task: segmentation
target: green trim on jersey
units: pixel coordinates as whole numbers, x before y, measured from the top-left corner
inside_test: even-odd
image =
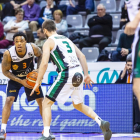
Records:
[[[136,78],[140,78],[140,43],[139,41],[138,48],[136,56],[136,66],[135,64],[136,67],[134,69],[134,77]]]
[[[53,38],[57,39],[66,39],[68,37],[62,36],[58,36]]]
[[[64,64],[64,63],[57,50],[54,50],[53,53],[54,53],[56,58],[57,58],[57,60],[63,69],[63,70],[67,69]]]
[[[60,65],[52,54],[50,54],[51,57],[55,63],[60,73],[61,69],[61,66]]]
[[[66,75],[65,77],[66,73],[67,72],[63,71],[62,70],[61,77],[59,80],[54,86],[49,95],[50,98],[53,98],[54,96],[54,95],[62,83],[64,83],[65,78],[66,80]],[[60,92],[60,91],[59,90],[59,92]]]

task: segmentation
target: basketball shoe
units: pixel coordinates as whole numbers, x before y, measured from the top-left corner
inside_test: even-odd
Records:
[[[49,129],[50,135],[52,138],[52,140],[55,140],[55,135],[54,137],[53,132],[52,134],[50,130]],[[44,131],[44,130],[43,128],[42,135],[43,137]]]
[[[6,138],[6,134],[4,130],[1,130],[0,133],[0,140],[5,140]]]
[[[110,123],[107,121],[101,120],[101,126],[100,127],[104,135],[104,140],[110,140],[112,135],[112,132],[109,127],[110,127]]]
[[[41,137],[35,140],[55,140],[55,138],[54,138],[50,135],[49,137],[45,137],[43,134],[42,137]]]

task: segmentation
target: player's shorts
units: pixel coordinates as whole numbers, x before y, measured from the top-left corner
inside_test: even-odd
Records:
[[[64,104],[71,95],[72,101],[75,103],[73,104],[78,104],[83,102],[83,80],[84,78],[81,67],[79,65],[78,67],[70,68],[70,69],[59,73],[57,78],[48,91],[46,97],[52,101],[54,102],[57,101],[60,103]]]
[[[136,78],[140,78],[140,40],[139,31],[137,30],[135,34],[134,43],[133,41],[133,46],[132,51],[133,49],[132,53],[132,57],[133,67],[133,77]]]
[[[19,92],[19,91],[23,85],[15,81],[11,80],[9,80],[7,87],[7,97],[11,96],[15,97],[14,103],[15,102],[16,102]],[[44,97],[43,94],[41,87],[39,87],[39,92],[35,92],[32,96],[30,96],[32,89],[29,89],[25,87],[24,88],[27,98],[28,102],[39,98],[43,98]]]

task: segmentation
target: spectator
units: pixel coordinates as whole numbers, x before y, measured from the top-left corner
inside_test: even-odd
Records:
[[[76,14],[80,11],[86,11],[87,14],[90,14],[92,10],[93,12],[94,10],[94,0],[78,0],[78,5],[75,6],[72,1],[73,0],[69,0],[70,6],[67,7],[67,13],[66,11],[67,15],[71,15]]]
[[[16,32],[23,31],[28,28],[29,28],[28,23],[27,21],[23,21],[23,15],[24,13],[23,9],[20,8],[15,11],[16,20],[11,20],[4,26],[4,30],[7,34],[6,35],[6,39],[1,41],[0,42],[0,48],[7,48],[9,45],[13,45],[13,36]]]
[[[47,19],[53,19],[53,13],[57,8],[58,7],[53,4],[53,0],[45,0],[47,1],[47,5],[41,9],[40,16],[40,18],[38,20],[39,25],[41,26],[43,22]]]
[[[0,21],[0,40],[3,40],[4,38],[4,32],[3,25]]]
[[[81,50],[84,47],[92,47],[92,45],[97,44],[99,44],[99,52],[100,52],[107,46],[108,46],[109,43],[111,43],[112,29],[112,17],[108,14],[106,14],[106,10],[103,4],[99,4],[97,7],[97,16],[93,16],[93,17],[89,19],[88,24],[89,28],[90,26],[89,32],[89,36],[81,40],[80,39],[79,46]]]
[[[28,4],[27,4],[23,6],[24,12],[24,20],[27,20],[29,24],[29,26],[32,32],[38,31],[37,30],[38,21],[37,23],[40,13],[40,8],[36,3],[35,5],[35,0],[27,0]]]
[[[133,79],[132,66],[132,54],[129,54],[126,59],[126,62],[124,70],[122,71],[121,72],[119,76],[119,77],[115,83],[118,84],[133,83]],[[133,97],[133,120],[134,128],[134,132],[140,132],[140,113],[137,99],[134,94]]]
[[[126,62],[126,64],[124,70],[122,71],[121,72],[119,76],[119,77],[115,83],[132,83],[133,76],[132,71],[132,58],[131,57],[127,57]]]
[[[63,18],[63,14],[61,10],[55,10],[53,14],[54,20],[56,24],[57,32],[58,34],[63,35],[68,37],[68,31],[67,33],[68,27],[66,20],[61,19]]]
[[[128,24],[129,20],[127,9],[127,5],[124,3],[123,7],[122,5],[121,18],[120,24],[120,28],[121,30],[123,26],[126,25],[127,22]]]
[[[44,42],[45,44],[46,38],[46,37],[41,28],[40,27],[37,31],[37,35],[39,39],[36,40],[35,43],[38,47],[42,49]]]
[[[131,53],[131,46],[133,42],[134,36],[135,35],[129,36],[124,33],[123,32],[120,36],[119,42],[117,48],[117,50],[113,52],[112,53],[112,61],[125,61],[128,54]]]
[[[10,0],[10,2],[6,3],[4,7],[2,13],[1,18],[2,22],[3,20],[6,16],[14,16],[15,10],[28,3],[27,2],[26,0]]]

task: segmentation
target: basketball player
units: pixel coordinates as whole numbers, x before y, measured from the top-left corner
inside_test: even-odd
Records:
[[[133,79],[133,90],[138,100],[139,106],[140,109],[140,9],[139,11],[140,7],[140,0],[126,0],[127,8],[129,16],[129,18],[131,22],[130,22],[126,25],[125,32],[126,34],[131,35],[135,34],[135,37],[133,42],[132,53],[133,69],[134,78]]]
[[[49,57],[51,57],[52,61],[57,68],[58,76],[56,80],[51,87],[47,93],[46,97],[43,101],[43,114],[44,132],[43,136],[37,140],[51,140],[53,139],[51,135],[49,134],[51,119],[51,106],[55,103],[53,102],[57,101],[61,103],[64,104],[70,96],[71,96],[73,103],[74,108],[83,113],[89,117],[95,120],[99,125],[103,132],[105,140],[110,140],[112,133],[110,129],[110,125],[108,121],[103,121],[91,108],[83,104],[83,82],[85,82],[85,86],[88,85],[88,87],[92,86],[93,82],[88,74],[88,69],[85,57],[77,47],[67,38],[65,36],[59,35],[56,32],[56,27],[54,21],[50,20],[46,20],[43,24],[43,33],[47,35],[48,39],[44,44],[43,49],[43,55],[41,63],[39,69],[39,74],[34,88],[31,93],[31,97],[33,95],[37,88],[38,88],[46,70],[48,65]],[[83,76],[82,69],[83,67],[84,74]],[[80,64],[82,67],[81,69]]]
[[[7,122],[9,118],[11,110],[11,105],[12,107],[13,102],[16,102],[20,88],[23,86],[24,86],[25,91],[28,101],[36,100],[39,106],[41,116],[42,114],[42,108],[43,94],[40,86],[39,89],[39,93],[35,92],[34,96],[31,97],[30,94],[32,87],[27,84],[26,81],[26,75],[30,72],[34,70],[34,64],[35,60],[34,58],[35,56],[38,57],[38,68],[41,61],[42,53],[40,49],[41,48],[36,47],[34,44],[26,43],[26,35],[20,31],[13,36],[14,43],[15,45],[10,48],[11,49],[6,50],[3,56],[2,65],[2,73],[10,79],[7,86],[7,96],[4,108],[3,107],[2,118],[2,122],[0,136],[0,140],[5,140],[6,136],[6,130]]]

